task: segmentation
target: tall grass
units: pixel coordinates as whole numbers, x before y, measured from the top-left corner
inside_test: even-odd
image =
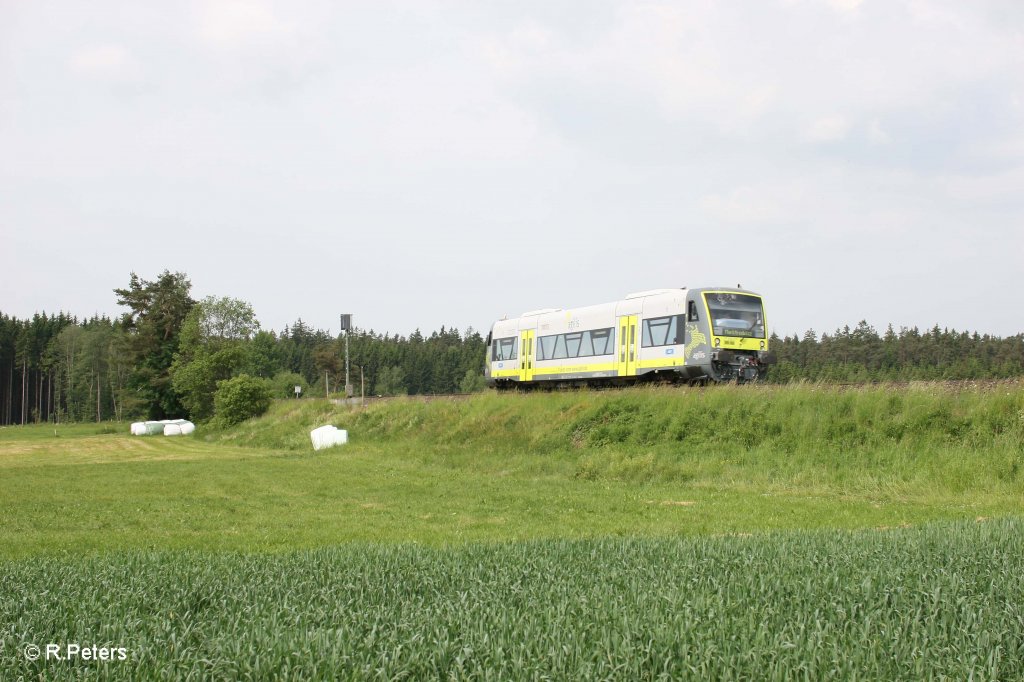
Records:
[[[350,546],[272,555],[136,552],[81,559],[0,562],[0,662],[12,679],[588,679],[844,680],[949,679],[1020,680],[1024,674],[1024,521],[1006,520],[934,525],[909,530],[845,532],[791,532],[752,537],[547,541],[434,549],[411,546]],[[130,660],[122,662],[26,662],[21,653],[25,644],[68,643],[127,648]]]
[[[524,473],[552,473],[581,479],[692,483],[891,497],[936,492],[960,495],[969,493],[1024,494],[1024,385],[1000,384],[983,388],[953,390],[938,384],[847,388],[807,385],[775,387],[713,387],[705,389],[643,389],[544,394],[491,394],[460,401],[393,400],[357,410],[316,401],[279,403],[269,416],[209,438],[237,444],[302,451],[309,450],[308,429],[329,422],[348,429],[353,443],[379,447],[422,461],[482,471],[515,470]]]

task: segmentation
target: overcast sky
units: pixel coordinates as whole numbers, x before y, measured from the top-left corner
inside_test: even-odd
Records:
[[[865,319],[875,326],[941,326],[1006,336],[1024,332],[1024,6],[1020,0],[791,0],[736,2],[321,2],[242,0],[194,2],[0,0],[0,311],[23,318],[36,311],[119,314],[112,288],[126,286],[131,271],[151,280],[165,269],[189,274],[195,296],[231,296],[251,302],[264,328],[278,330],[298,318],[336,333],[338,312],[352,312],[359,327],[402,333],[448,327],[487,329],[493,320],[530,309],[596,304],[649,288],[740,284],[765,295],[769,325],[780,335],[833,329]]]

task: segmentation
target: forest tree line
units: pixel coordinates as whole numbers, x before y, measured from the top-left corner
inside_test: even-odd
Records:
[[[299,319],[279,332],[262,330],[249,304],[238,299],[209,297],[198,302],[191,297],[191,285],[186,275],[166,271],[152,282],[132,274],[128,287],[114,290],[119,304],[129,309],[122,317],[77,318],[65,313],[39,313],[26,320],[0,313],[0,425],[46,422],[179,418],[207,419],[212,414],[212,396],[218,382],[242,374],[267,379],[276,397],[294,397],[294,386],[301,386],[303,396],[336,395],[345,389],[344,338],[314,328]],[[477,331],[442,328],[425,336],[418,329],[406,337],[355,328],[349,332],[350,375],[355,394],[386,395],[466,392],[483,389],[484,340]]]
[[[151,282],[132,274],[128,286],[113,293],[127,310],[119,319],[99,316],[81,320],[66,313],[19,319],[0,313],[0,424],[182,417],[203,420],[212,417],[214,392],[219,381],[242,375],[264,378],[278,398],[294,397],[294,386],[301,386],[305,397],[338,393],[344,386],[344,339],[310,327],[300,319],[278,332],[262,330],[248,302],[224,297],[193,300],[187,275],[166,271]],[[812,329],[800,336],[771,337],[770,345],[779,358],[767,380],[782,383],[797,380],[844,382],[1011,378],[1024,375],[1024,334],[1004,338],[946,329],[888,328],[882,335],[865,322],[818,336]],[[442,327],[426,336],[418,330],[407,336],[356,329],[349,332],[350,377],[356,395],[365,387],[366,395],[431,394],[473,391],[483,389],[484,340],[478,331]]]
[[[801,336],[771,337],[768,345],[777,354],[778,363],[769,371],[769,382],[784,383],[796,380],[849,383],[891,381],[1000,379],[1024,376],[1024,333],[1005,337],[941,328],[937,325],[924,332],[915,327],[896,330],[890,324],[881,335],[864,320],[854,327],[847,326],[819,336],[811,329]]]

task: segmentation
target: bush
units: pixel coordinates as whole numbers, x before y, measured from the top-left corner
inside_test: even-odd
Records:
[[[462,393],[472,393],[482,391],[486,388],[486,381],[481,371],[469,369],[461,380],[459,388]]]
[[[408,391],[406,384],[406,379],[404,370],[399,366],[388,366],[379,373],[374,389],[376,394],[385,396],[406,395]]]
[[[282,399],[295,398],[294,387],[297,385],[302,387],[301,397],[309,394],[309,389],[308,382],[300,375],[296,373],[288,371],[281,371],[274,375],[271,381],[273,397]]]
[[[269,409],[271,402],[271,388],[267,380],[243,374],[232,378],[218,382],[214,400],[214,409],[215,417],[224,424],[235,424],[250,418],[262,415]]]

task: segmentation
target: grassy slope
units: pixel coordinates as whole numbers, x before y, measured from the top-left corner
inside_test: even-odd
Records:
[[[1024,486],[1024,385],[1005,384],[978,390],[953,390],[935,385],[848,390],[815,386],[777,387],[718,387],[702,390],[654,389],[538,395],[487,395],[468,401],[396,401],[354,413],[323,404],[278,404],[273,418],[256,421],[216,438],[225,443],[301,451],[308,450],[304,435],[313,426],[330,422],[349,429],[355,446],[382,456],[396,455],[406,462],[458,472],[596,481],[664,484],[691,489],[834,497],[885,502],[963,505],[1021,500]]]
[[[357,411],[316,401],[279,402],[268,417],[200,438],[135,438],[99,427],[46,427],[0,429],[0,556],[128,548],[282,550],[352,541],[413,541],[435,544],[531,538],[736,533],[789,528],[893,526],[939,519],[1018,514],[1024,509],[1024,388],[1011,384],[982,390],[951,391],[937,386],[843,390],[814,387],[757,387],[482,396],[462,401],[396,400]],[[326,422],[350,429],[351,445],[313,454],[307,430]]]

